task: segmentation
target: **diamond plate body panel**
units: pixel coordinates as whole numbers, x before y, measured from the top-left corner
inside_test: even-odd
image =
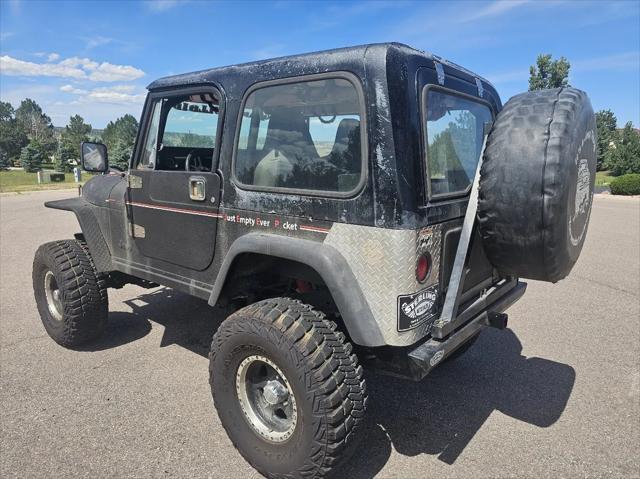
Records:
[[[387,345],[400,346],[411,345],[426,335],[430,330],[433,320],[428,321],[411,330],[402,332],[397,332],[397,306],[398,296],[417,292],[439,282],[442,233],[440,224],[416,230],[396,230],[336,223],[332,227],[324,242],[338,250],[349,264],[361,290],[368,303],[378,327]],[[419,283],[414,275],[418,255],[427,250],[431,258],[431,271],[425,283]]]

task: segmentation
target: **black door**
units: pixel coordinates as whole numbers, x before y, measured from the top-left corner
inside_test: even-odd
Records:
[[[135,256],[131,260],[160,271],[175,271],[174,266],[196,270],[204,270],[211,264],[214,255],[221,185],[221,179],[216,169],[219,124],[220,96],[214,91],[186,90],[168,95],[150,95],[145,111],[144,133],[140,137],[141,143],[136,152],[136,160],[130,172],[125,198],[128,226],[135,245]]]
[[[218,174],[209,172],[149,171],[135,171],[130,174],[134,185],[142,183],[142,187],[138,188],[129,187],[127,203],[132,233],[139,253],[145,257],[196,270],[205,270],[213,258],[216,235],[218,212],[218,196],[220,189],[220,178]],[[164,269],[160,263],[157,267]]]

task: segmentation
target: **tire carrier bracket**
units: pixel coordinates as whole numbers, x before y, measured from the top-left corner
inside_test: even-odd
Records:
[[[488,123],[484,124],[484,138],[474,178],[458,244],[441,316],[434,323],[431,332],[432,338],[443,339],[457,327],[453,320],[457,315],[461,291],[466,275],[465,264],[471,242],[472,235],[476,220],[478,204],[478,195],[480,174],[489,132],[493,124]]]

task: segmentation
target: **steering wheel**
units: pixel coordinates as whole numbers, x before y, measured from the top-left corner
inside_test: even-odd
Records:
[[[196,156],[196,150],[191,150],[187,156],[185,162],[185,171],[203,171],[204,167],[200,155]],[[191,163],[192,159],[194,162],[193,169]]]
[[[318,115],[318,119],[319,119],[321,123],[325,124],[329,124],[336,120],[337,115],[329,116],[329,119],[325,120],[322,115]]]

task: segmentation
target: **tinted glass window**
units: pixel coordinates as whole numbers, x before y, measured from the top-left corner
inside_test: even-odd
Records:
[[[212,171],[220,104],[220,98],[214,92],[204,92],[158,98],[154,100],[151,106],[151,119],[145,137],[144,150],[142,151],[138,168],[147,168],[159,170],[198,171]]]
[[[464,192],[473,181],[483,141],[484,124],[492,121],[491,111],[487,106],[461,97],[449,94],[436,90],[429,90],[426,101],[427,119],[426,124],[428,144],[427,157],[432,196],[437,195]]]
[[[217,108],[215,109],[210,105],[204,102],[184,101],[173,106],[168,112],[162,140],[162,146],[212,148],[215,144],[215,138],[217,130],[218,115]]]
[[[362,147],[360,130],[361,118],[361,108],[359,96],[355,87],[349,80],[333,78],[285,84],[258,89],[251,93],[245,103],[241,123],[235,161],[235,174],[242,184],[264,187],[315,190],[331,192],[350,192],[359,184],[362,166]]]
[[[159,103],[155,102],[152,107],[151,119],[150,122],[145,139],[144,148],[141,154],[140,160],[137,165],[137,169],[153,169],[155,165],[157,151],[158,129],[161,109]]]

